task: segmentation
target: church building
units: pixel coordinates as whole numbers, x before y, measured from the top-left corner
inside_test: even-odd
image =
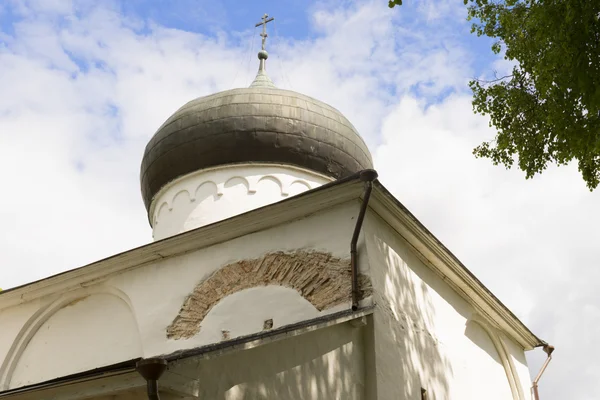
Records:
[[[270,20],[265,14],[260,25],[263,31],[258,74],[249,87],[229,90],[191,100],[166,120],[147,144],[141,164],[141,191],[155,242],[63,273],[0,292],[0,400],[146,400],[249,400],[253,399],[337,400],[530,400],[532,383],[524,352],[545,345],[391,194],[378,179],[368,147],[350,121],[332,106],[297,92],[277,88],[267,74],[266,25]]]

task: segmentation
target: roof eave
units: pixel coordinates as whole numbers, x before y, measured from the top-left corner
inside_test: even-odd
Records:
[[[327,184],[282,201],[269,205],[205,226],[118,254],[105,259],[40,280],[0,292],[0,309],[22,303],[77,286],[90,284],[112,274],[139,267],[152,262],[203,248],[289,222],[362,196],[363,188],[359,173]],[[519,342],[526,350],[546,344],[535,335],[494,295],[426,228],[379,181],[375,181],[374,190],[368,207],[381,217],[413,247],[422,260],[487,319]]]
[[[366,317],[373,313],[373,306],[368,306],[355,311],[350,309],[287,325],[268,331],[264,331],[239,337],[229,340],[166,354],[153,356],[164,359],[169,363],[176,363],[181,360],[214,358],[228,353],[251,349],[271,343],[299,336]],[[0,398],[8,398],[34,394],[43,395],[45,391],[63,387],[74,386],[74,392],[78,393],[76,385],[95,380],[130,374],[136,379],[129,379],[125,387],[117,385],[116,390],[128,389],[145,386],[145,381],[136,373],[136,364],[140,357],[115,364],[105,366],[50,380],[21,387],[0,391]],[[105,384],[96,388],[107,393],[96,393],[97,396],[113,393],[115,388]],[[165,378],[163,378],[160,385],[164,384]]]
[[[459,294],[464,298],[487,320],[517,341],[526,351],[547,344],[534,334],[480,281],[472,274],[453,253],[449,250],[397,199],[377,180],[370,204],[370,208],[392,227],[399,234],[409,243],[419,257]]]
[[[362,185],[358,173],[345,178],[340,179],[281,201],[211,224],[132,249],[86,265],[16,287],[0,291],[0,310],[48,295],[67,290],[72,287],[89,285],[110,275],[139,267],[160,260],[204,248],[308,216],[314,213],[360,197],[362,193]]]

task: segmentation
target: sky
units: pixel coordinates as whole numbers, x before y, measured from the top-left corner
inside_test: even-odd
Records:
[[[593,399],[600,390],[600,347],[593,341],[600,336],[599,280],[597,233],[600,222],[600,193],[588,191],[575,166],[550,167],[543,175],[527,181],[523,172],[496,166],[471,154],[475,145],[495,137],[486,117],[473,114],[468,80],[506,71],[511,65],[490,51],[491,41],[471,34],[462,0],[407,0],[401,8],[389,9],[386,0],[329,1],[285,0],[270,1],[142,0],[5,0],[0,3],[0,211],[3,231],[0,242],[0,287],[5,289],[71,269],[152,241],[139,187],[139,169],[144,147],[161,123],[186,101],[218,91],[249,85],[257,70],[258,31],[253,26],[266,11],[276,19],[269,28],[269,74],[278,87],[299,91],[336,107],[351,120],[370,147],[381,182],[536,334],[557,348],[539,387],[542,400]],[[527,354],[532,375],[536,374],[546,355],[539,348]]]

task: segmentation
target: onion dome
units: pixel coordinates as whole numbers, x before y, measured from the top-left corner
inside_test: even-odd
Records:
[[[203,169],[233,164],[261,163],[297,166],[337,179],[347,176],[364,169],[373,168],[372,159],[367,146],[354,127],[338,110],[320,101],[293,91],[276,88],[266,72],[265,64],[268,54],[264,49],[264,36],[262,49],[258,55],[260,61],[259,72],[250,87],[229,90],[192,100],[175,112],[158,130],[146,146],[141,167],[141,186],[143,199],[147,209],[160,189],[177,178]]]

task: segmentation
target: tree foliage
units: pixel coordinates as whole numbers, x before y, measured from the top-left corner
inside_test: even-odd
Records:
[[[564,165],[576,159],[581,174],[590,190],[596,189],[600,181],[600,0],[463,0],[468,9],[468,18],[473,22],[472,31],[479,36],[487,36],[494,39],[492,49],[495,54],[504,52],[504,58],[516,63],[510,74],[487,81],[475,79],[469,83],[473,93],[474,112],[490,116],[490,123],[497,131],[494,140],[483,143],[474,150],[475,156],[489,158],[495,164],[503,164],[509,169],[515,162],[528,178],[544,171],[550,163]]]

